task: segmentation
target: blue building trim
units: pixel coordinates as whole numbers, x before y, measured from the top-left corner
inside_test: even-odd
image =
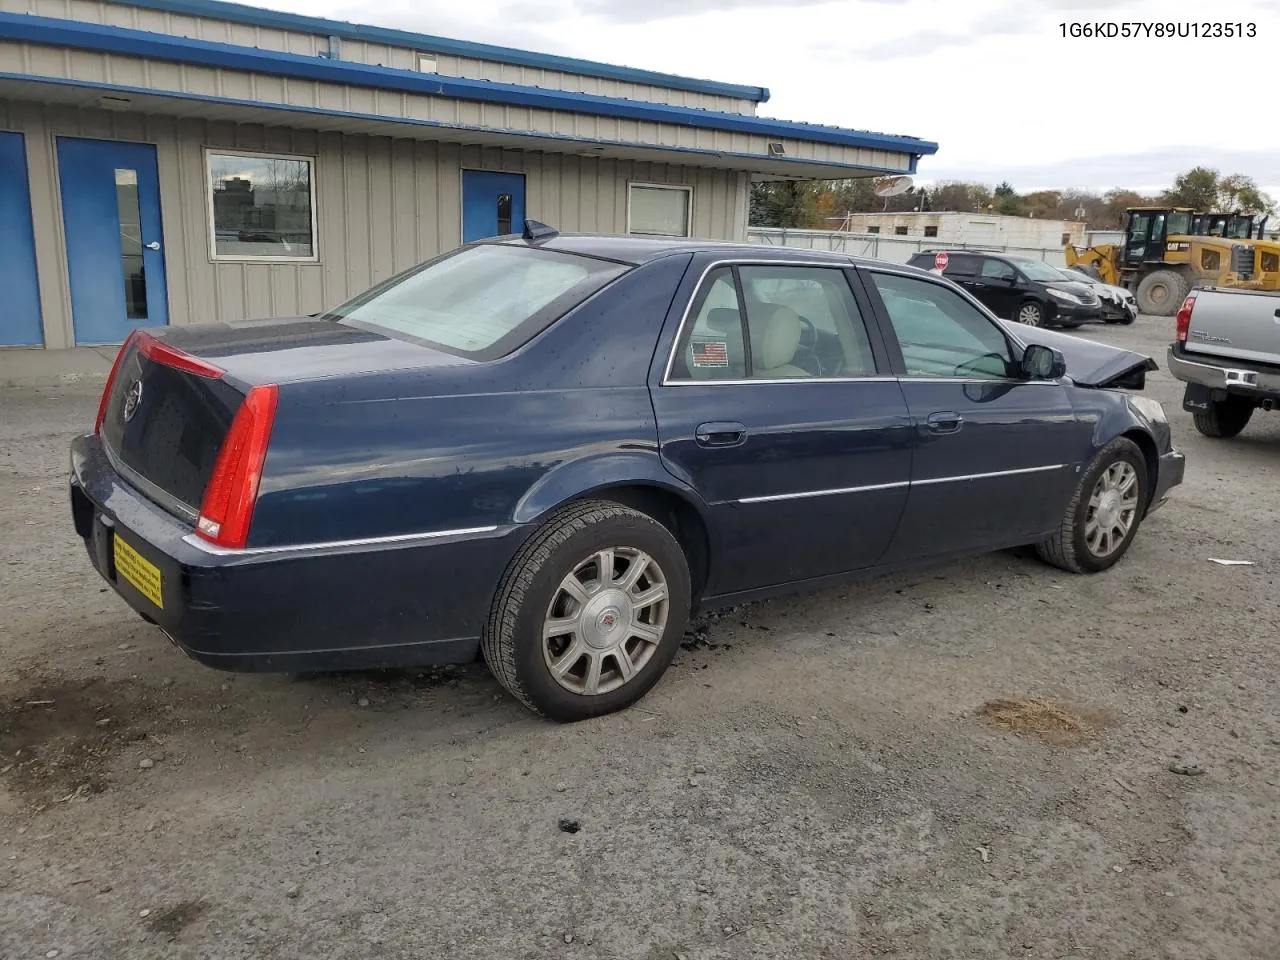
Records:
[[[625,82],[650,85],[762,103],[770,100],[767,88],[691,78],[562,56],[542,54],[494,45],[462,41],[411,32],[264,9],[218,0],[126,0],[130,5],[158,11],[221,20],[240,24],[351,39],[409,48],[424,52],[495,61],[539,69],[565,72]]]
[[[59,78],[33,77],[29,75],[0,72],[0,81],[11,80],[98,91],[119,95],[150,95],[195,102],[244,107],[301,115],[335,117],[440,130],[453,130],[494,134],[526,139],[612,147],[633,150],[637,147],[636,143],[603,139],[586,139],[563,134],[502,130],[474,125],[449,123],[282,104],[190,93],[169,93],[147,88]],[[850,175],[903,174],[910,170],[835,162],[788,158],[785,163],[798,168],[797,175],[803,175],[805,168],[848,171]],[[652,145],[646,148],[689,156],[690,165],[695,165],[699,158],[714,156],[744,161],[742,166],[733,169],[749,168],[752,162],[771,159],[757,154],[673,146]]]
[[[915,138],[888,135],[584,94],[436,75],[263,50],[88,23],[16,14],[0,14],[0,39],[276,75],[431,96],[585,114],[831,144],[844,147],[900,152],[917,156],[936,153],[937,144]]]

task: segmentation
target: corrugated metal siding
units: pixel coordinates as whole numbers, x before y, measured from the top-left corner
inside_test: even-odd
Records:
[[[767,157],[770,138],[742,133],[579,114],[384,91],[353,86],[189,65],[180,65],[94,52],[46,48],[37,45],[0,42],[0,70],[45,77],[143,86],[157,92],[227,97],[273,104],[344,111],[394,120],[425,120],[456,126],[482,127],[496,132],[548,134],[585,140],[735,153]],[[907,172],[913,159],[908,154],[787,139],[782,141],[787,158]]]
[[[624,233],[626,229],[627,184],[632,181],[693,185],[693,235],[711,239],[745,240],[748,176],[739,172],[314,131],[0,102],[0,126],[27,133],[42,297],[48,346],[71,346],[72,334],[54,150],[57,135],[151,142],[157,146],[171,323],[179,324],[208,320],[311,313],[336,304],[403,269],[457,246],[461,239],[461,170],[476,168],[525,173],[527,215],[572,232]],[[319,264],[210,262],[205,151],[206,147],[315,156]]]
[[[228,43],[313,57],[329,49],[327,36],[242,25],[214,19],[194,17],[97,0],[0,0],[0,12],[29,13],[45,17],[77,20],[215,42]],[[443,75],[521,84],[571,92],[580,92],[749,115],[755,115],[757,105],[752,101],[623,82],[484,60],[438,55],[437,72]],[[417,71],[419,52],[431,52],[353,40],[342,40],[339,58],[348,61]]]

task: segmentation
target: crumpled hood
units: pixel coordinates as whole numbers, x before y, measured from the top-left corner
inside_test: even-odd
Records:
[[[1157,362],[1148,356],[1057,331],[1030,327],[1011,321],[1001,320],[1011,335],[1025,344],[1039,344],[1059,351],[1066,358],[1067,374],[1078,386],[1094,388],[1119,388],[1140,390],[1144,388],[1146,372],[1159,370]]]

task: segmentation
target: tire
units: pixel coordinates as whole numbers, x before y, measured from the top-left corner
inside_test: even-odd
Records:
[[[1126,311],[1125,315],[1117,321],[1122,325],[1131,325],[1135,323],[1136,319],[1136,314],[1131,314]]]
[[[1174,270],[1156,270],[1144,277],[1138,285],[1135,296],[1141,313],[1158,316],[1174,316],[1188,294],[1190,285],[1186,277]]]
[[[690,612],[690,575],[687,559],[679,542],[665,526],[643,513],[611,501],[592,500],[573,503],[560,510],[535,532],[512,560],[498,588],[482,640],[482,653],[499,683],[531,711],[559,722],[572,722],[621,710],[643,697],[662,676],[678,649]],[[636,612],[626,600],[637,589],[649,596],[658,584],[665,585],[666,597]],[[614,562],[615,589],[601,591],[599,552],[608,550]],[[623,591],[620,585],[640,556],[647,559],[639,582]],[[576,620],[575,632],[546,633],[548,623],[570,624]],[[660,620],[647,638],[631,633]],[[553,674],[551,663],[564,666],[562,682]],[[628,680],[620,655],[633,672]],[[597,692],[588,692],[593,675]],[[578,586],[566,591],[570,577]],[[580,590],[586,603],[574,599]],[[617,573],[617,562],[628,564]]]
[[[1019,305],[1013,318],[1016,322],[1032,327],[1043,327],[1045,314],[1043,306],[1036,301],[1028,300]]]
[[[1252,417],[1255,407],[1251,402],[1238,397],[1228,397],[1223,400],[1210,402],[1206,411],[1194,411],[1193,416],[1195,426],[1200,433],[1210,438],[1232,438],[1241,433]]]
[[[1037,545],[1037,553],[1045,562],[1073,573],[1096,573],[1108,569],[1121,559],[1129,548],[1143,519],[1149,498],[1146,459],[1134,441],[1121,437],[1112,441],[1099,452],[1082,477],[1065,511],[1058,531],[1047,540]],[[1103,513],[1098,507],[1110,510],[1111,504],[1094,504],[1092,499],[1103,491],[1111,480],[1132,475],[1135,488],[1130,499],[1126,492],[1117,496],[1115,514]],[[1096,512],[1100,527],[1108,527],[1113,515],[1118,526],[1127,512],[1130,520],[1122,536],[1117,538],[1112,527],[1106,551],[1100,536],[1095,546],[1091,544],[1090,523]]]

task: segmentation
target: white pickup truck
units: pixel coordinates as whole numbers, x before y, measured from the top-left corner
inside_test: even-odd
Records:
[[[1280,408],[1280,293],[1222,288],[1202,288],[1191,291],[1177,314],[1175,342],[1169,347],[1168,360],[1170,374],[1186,383],[1183,408],[1193,413],[1196,427],[1205,436],[1227,438],[1241,433],[1257,408],[1269,411]]]

